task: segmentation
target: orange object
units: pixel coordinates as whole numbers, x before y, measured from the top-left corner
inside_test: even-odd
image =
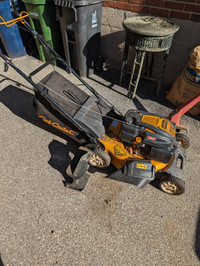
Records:
[[[158,116],[144,115],[143,114],[142,121],[143,122],[144,122],[148,124],[153,125],[153,126],[161,129],[167,132],[173,136],[171,137],[175,137],[175,128],[172,123],[171,123],[167,120]],[[149,128],[148,131],[150,131]]]
[[[105,148],[105,152],[110,155],[112,163],[117,169],[121,169],[128,161],[132,161],[135,159],[133,158],[140,159],[145,159],[145,157],[141,155],[137,155],[136,153],[137,152],[133,150],[133,154],[129,154],[129,153],[126,149],[120,138],[116,136],[110,136],[104,135],[102,139],[100,140],[102,144],[103,144]],[[167,169],[169,164],[160,162],[153,160],[151,160],[151,162],[156,168],[156,172],[165,168],[166,169]]]
[[[141,137],[136,137],[135,139],[136,143],[141,143],[142,139]]]
[[[0,25],[6,25],[4,26],[9,27],[15,24],[16,23],[21,22],[22,24],[26,23],[21,19],[25,19],[24,18],[29,16],[29,13],[25,11],[23,11],[21,12],[19,17],[9,21],[5,21],[0,15],[0,20],[2,20],[2,22],[0,22]]]

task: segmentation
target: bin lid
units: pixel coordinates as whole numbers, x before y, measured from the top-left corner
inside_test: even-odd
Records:
[[[54,0],[55,4],[55,5],[69,7],[82,6],[91,5],[103,2],[103,0],[74,0],[76,1],[72,0]]]
[[[47,4],[53,2],[53,0],[21,0],[25,3],[28,4],[42,5]]]
[[[164,36],[171,35],[178,31],[179,27],[179,26],[172,21],[163,18],[150,16],[138,16],[134,17],[131,17],[124,20],[123,25],[124,27],[127,31],[141,35],[148,36]]]

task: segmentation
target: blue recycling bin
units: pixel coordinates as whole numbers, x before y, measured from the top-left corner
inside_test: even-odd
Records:
[[[15,24],[10,27],[6,27],[5,25],[0,25],[0,37],[2,42],[9,57],[21,57],[27,54],[23,44],[19,31],[17,24]],[[12,13],[10,5],[10,0],[0,0],[0,16],[6,21],[8,21],[14,19],[12,15]],[[0,21],[1,22],[2,22],[1,18]]]

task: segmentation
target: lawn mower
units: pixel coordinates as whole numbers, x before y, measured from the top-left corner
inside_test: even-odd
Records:
[[[71,138],[77,142],[82,148],[80,153],[76,155],[69,165],[66,170],[67,175],[72,178],[72,182],[66,186],[78,190],[82,190],[85,186],[89,177],[88,169],[90,165],[94,167],[104,168],[112,164],[116,168],[109,177],[122,181],[127,181],[141,188],[142,188],[156,178],[156,173],[161,171],[162,175],[158,180],[160,189],[169,194],[176,195],[182,194],[185,190],[185,184],[183,180],[183,171],[186,155],[184,150],[176,139],[176,129],[175,124],[164,117],[154,114],[137,110],[129,110],[124,116],[113,106],[84,81],[43,39],[37,32],[33,30],[27,22],[23,20],[25,27],[50,51],[53,56],[52,59],[42,65],[27,76],[20,69],[15,66],[11,60],[1,53],[0,56],[4,61],[4,71],[7,71],[9,65],[13,68],[31,84],[34,88],[35,93],[34,102],[36,113],[40,119],[50,126],[63,133],[63,135]],[[58,72],[54,70],[36,84],[31,78],[48,65],[53,63],[56,59],[63,65],[67,72],[75,75],[88,90],[88,93],[79,88]]]

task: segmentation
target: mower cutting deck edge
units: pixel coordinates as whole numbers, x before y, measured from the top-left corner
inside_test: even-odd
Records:
[[[6,57],[0,52],[0,56],[5,62],[5,72],[10,65],[34,87],[35,93],[34,104],[38,117],[50,126],[63,133],[64,135],[73,139],[80,145],[84,147],[80,153],[72,161],[65,172],[72,178],[72,183],[66,185],[76,190],[82,190],[86,184],[89,177],[88,170],[89,164],[96,167],[103,168],[113,164],[117,169],[111,176],[118,176],[120,180],[128,180],[133,184],[141,188],[156,178],[156,172],[162,172],[163,176],[158,180],[160,185],[161,190],[169,194],[178,195],[184,192],[185,188],[185,184],[183,180],[183,172],[186,155],[176,139],[176,131],[175,124],[169,121],[167,118],[153,114],[136,110],[129,110],[124,117],[117,111],[115,107],[108,103],[73,70],[30,26],[26,21],[25,24],[26,28],[55,56],[50,61],[45,63],[27,76]],[[37,84],[32,81],[32,77],[52,62],[57,59],[65,68],[70,73],[76,76],[80,81],[93,95],[90,95],[76,86],[63,76],[56,71],[51,72]]]

